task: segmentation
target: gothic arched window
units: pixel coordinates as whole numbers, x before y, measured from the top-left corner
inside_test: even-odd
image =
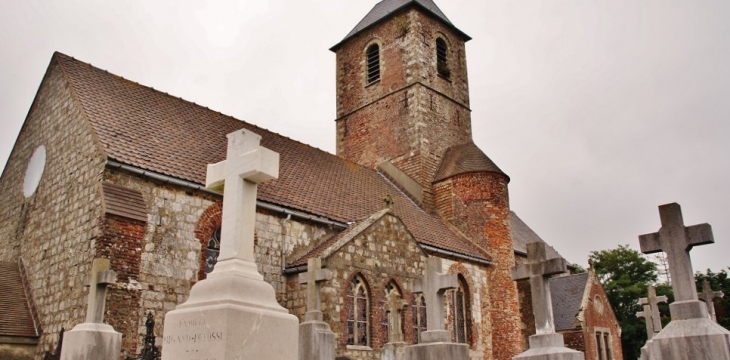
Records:
[[[347,345],[365,346],[369,346],[369,320],[369,293],[365,281],[360,275],[356,275],[351,280],[347,294]]]
[[[437,68],[438,74],[446,78],[449,78],[451,73],[448,63],[448,48],[447,44],[443,38],[437,38],[436,43],[436,48]]]
[[[423,294],[416,294],[413,301],[412,305],[413,323],[414,343],[420,343],[420,334],[427,330],[427,325],[426,306],[425,299]]]
[[[205,273],[208,274],[212,272],[217,262],[220,250],[221,227],[218,227],[209,238],[207,247],[206,251],[205,266]]]
[[[454,342],[461,343],[468,343],[470,337],[468,319],[470,318],[469,309],[469,302],[467,297],[468,291],[468,287],[463,278],[459,275],[459,287],[452,291],[452,297],[451,301],[453,317],[452,336]]]
[[[380,53],[378,44],[371,44],[367,49],[366,53],[367,73],[367,84],[372,83],[380,79]]]

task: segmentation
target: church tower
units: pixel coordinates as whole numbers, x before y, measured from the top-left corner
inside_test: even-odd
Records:
[[[386,0],[377,4],[340,43],[331,48],[337,55],[337,155],[369,167],[375,167],[384,162],[389,162],[421,186],[422,194],[414,194],[430,211],[433,199],[431,184],[441,162],[441,158],[449,147],[472,142],[465,48],[465,42],[471,38],[455,27],[438,7],[430,0]]]

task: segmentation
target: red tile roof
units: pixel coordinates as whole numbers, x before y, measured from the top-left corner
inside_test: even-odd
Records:
[[[434,182],[440,181],[456,175],[473,172],[493,172],[503,174],[505,173],[472,142],[451,147],[445,152],[439,169],[434,177]]]
[[[208,164],[224,160],[226,152],[227,134],[241,128],[246,128],[262,136],[261,145],[280,153],[280,178],[264,183],[259,188],[259,200],[289,207],[342,222],[352,222],[363,219],[384,207],[384,197],[389,194],[394,200],[393,210],[418,241],[428,245],[487,260],[487,255],[462,236],[450,230],[440,219],[425,212],[380,173],[275,133],[127,80],[57,52],[51,66],[58,63],[80,103],[104,151],[109,158],[125,164],[203,185]]]
[[[9,262],[0,262],[0,336],[29,337],[37,338],[39,335],[36,331],[28,300],[27,299],[18,264]]]

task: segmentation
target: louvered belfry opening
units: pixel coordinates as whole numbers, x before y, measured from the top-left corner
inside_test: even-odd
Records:
[[[448,48],[446,42],[441,38],[437,38],[436,43],[437,67],[438,73],[442,76],[448,78],[450,77],[450,70],[448,64],[448,56],[447,58]]]
[[[378,44],[374,44],[369,46],[367,50],[367,83],[369,84],[374,82],[380,79],[380,63],[379,48]]]

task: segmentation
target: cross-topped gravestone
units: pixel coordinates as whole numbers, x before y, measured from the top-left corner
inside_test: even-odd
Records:
[[[400,294],[396,291],[392,291],[388,294],[385,309],[387,313],[389,334],[388,335],[388,343],[404,342],[402,329],[401,312],[407,306],[407,302],[403,300]]]
[[[320,283],[332,278],[331,272],[329,270],[321,268],[321,258],[310,258],[308,261],[308,265],[307,272],[299,275],[299,284],[307,284],[307,311],[305,315],[305,321],[322,321],[323,318],[321,310]]]
[[[512,269],[512,276],[513,280],[518,280],[529,279],[531,288],[533,308],[537,335],[555,333],[555,328],[551,300],[550,290],[548,278],[551,275],[563,273],[567,271],[567,264],[564,258],[559,258],[547,259],[545,243],[539,242],[527,243],[527,263],[519,265]]]
[[[85,323],[103,323],[103,318],[106,299],[107,287],[116,282],[116,272],[110,269],[110,261],[107,259],[99,259],[93,259],[92,270],[86,285],[90,288],[89,292],[86,319]]]
[[[703,282],[703,291],[699,295],[700,299],[707,304],[708,312],[710,317],[713,321],[717,321],[716,316],[714,304],[714,298],[723,298],[725,294],[721,291],[712,291],[709,281],[706,278]]]
[[[245,130],[241,130],[227,135],[228,139],[227,157],[225,161],[208,165],[206,185],[210,189],[223,192],[223,202],[221,236],[221,248],[216,269],[226,265],[220,264],[226,260],[238,260],[254,263],[254,233],[256,213],[257,184],[269,180],[278,178],[279,170],[279,154],[271,150],[259,146],[261,136]]]
[[[640,306],[641,305],[648,305],[652,314],[651,319],[653,332],[654,334],[658,333],[662,330],[662,326],[658,303],[667,303],[668,299],[666,295],[658,296],[656,294],[656,288],[652,285],[648,285],[648,298],[640,298],[638,302]]]
[[[654,334],[653,319],[653,315],[652,310],[650,305],[643,305],[643,311],[636,313],[636,317],[639,318],[643,317],[645,319],[645,323],[647,335],[647,340],[651,340],[653,338]]]
[[[414,293],[422,293],[426,301],[427,331],[422,334],[422,342],[446,342],[450,341],[450,335],[448,331],[444,330],[444,294],[446,290],[454,289],[458,287],[458,279],[456,274],[441,274],[441,259],[433,256],[427,259],[424,277],[414,283]]]
[[[673,290],[676,301],[697,300],[693,271],[689,251],[695,246],[714,243],[711,225],[703,224],[685,227],[683,221],[681,207],[676,203],[659,206],[661,225],[659,232],[639,236],[640,244],[642,253],[649,254],[664,251],[667,257]]]

